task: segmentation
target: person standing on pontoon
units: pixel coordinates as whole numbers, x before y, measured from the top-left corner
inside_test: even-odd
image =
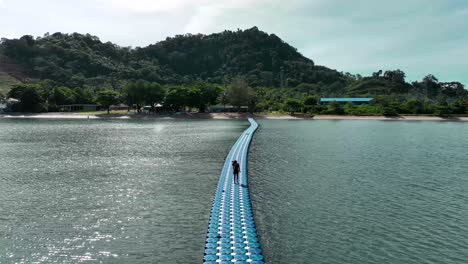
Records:
[[[234,182],[234,184],[239,184],[239,178],[240,166],[238,162],[236,161],[238,160],[234,160],[232,164],[233,168]]]

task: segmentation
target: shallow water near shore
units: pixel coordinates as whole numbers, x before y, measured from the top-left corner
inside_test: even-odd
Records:
[[[268,263],[341,263],[372,264],[429,263],[460,264],[468,262],[468,125],[460,123],[421,122],[349,121],[259,121],[260,126],[250,151],[249,162],[250,187],[259,235]]]
[[[200,263],[203,257],[206,232],[212,199],[224,159],[235,140],[248,125],[248,121],[146,121],[142,120],[132,121],[109,120],[105,121],[68,120],[0,120],[0,263]]]
[[[248,125],[246,120],[42,120],[33,119],[8,120],[0,120],[0,263],[201,263],[211,203],[224,158],[237,138]],[[468,124],[452,122],[325,121],[259,120],[261,127],[255,135],[249,155],[249,181],[255,218],[266,261],[271,264],[280,263],[466,263],[468,254]]]

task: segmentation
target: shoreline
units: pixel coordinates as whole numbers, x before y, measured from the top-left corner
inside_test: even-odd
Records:
[[[303,115],[280,115],[258,114],[232,113],[186,113],[164,114],[94,114],[68,113],[56,112],[58,113],[36,113],[32,114],[8,113],[0,114],[0,119],[94,119],[92,120],[101,119],[209,119],[218,120],[241,119],[254,118],[262,120],[366,120],[389,121],[439,121],[462,122],[468,122],[468,117],[446,117],[446,118],[434,116],[400,116],[396,117],[374,116],[352,116],[330,115],[318,115],[311,117]]]

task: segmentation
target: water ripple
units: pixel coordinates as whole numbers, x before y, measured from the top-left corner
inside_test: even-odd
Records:
[[[325,121],[263,121],[251,147],[249,169],[251,191],[260,238],[268,263],[396,263],[449,263],[465,263],[468,259],[468,188],[468,151],[468,126],[460,123],[348,121],[337,122]]]
[[[197,263],[203,256],[204,244],[212,197],[224,158],[235,140],[249,123],[241,121],[171,121],[121,120],[117,121],[0,120],[0,263]]]

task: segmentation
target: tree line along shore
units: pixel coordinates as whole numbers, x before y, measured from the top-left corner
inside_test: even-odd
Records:
[[[164,105],[164,111],[189,111],[204,112],[213,105],[245,106],[251,113],[300,113],[311,115],[394,116],[405,115],[463,116],[467,114],[468,92],[462,83],[456,81],[444,82],[430,74],[419,81],[407,83],[405,71],[397,70],[379,70],[369,76],[341,72],[318,65],[275,35],[262,32],[255,27],[247,30],[229,31],[208,35],[196,34],[179,35],[143,48],[121,47],[109,42],[102,42],[96,37],[91,35],[54,33],[35,38],[27,35],[17,39],[2,39],[0,43],[0,102],[9,102],[9,110],[17,112],[53,112],[62,110],[60,105],[85,104],[98,104],[108,109],[111,105],[125,104],[138,111],[144,106]],[[344,105],[334,102],[324,105],[318,104],[321,97],[370,97],[375,98],[369,104],[357,105],[350,103]]]
[[[130,110],[140,113],[143,106],[149,106],[153,109],[147,109],[153,112],[156,105],[163,106],[164,112],[206,112],[208,107],[217,104],[222,106],[231,105],[238,109],[244,106],[249,113],[257,113],[296,114],[300,113],[312,115],[340,115],[363,116],[397,116],[401,115],[452,116],[463,116],[467,114],[468,104],[465,100],[441,101],[410,99],[402,97],[388,96],[378,96],[368,104],[356,105],[352,103],[343,104],[332,102],[325,105],[319,103],[319,97],[315,95],[308,95],[280,98],[282,97],[271,98],[271,93],[275,92],[275,88],[253,88],[241,77],[235,79],[225,87],[220,85],[203,82],[198,82],[192,85],[163,85],[153,82],[138,81],[128,83],[120,90],[105,89],[84,94],[70,88],[61,86],[48,90],[39,84],[35,83],[25,83],[14,85],[3,100],[7,102],[7,98],[15,99],[9,103],[10,112],[24,112],[31,113],[64,111],[59,107],[63,105],[80,104],[98,104],[102,106],[109,112],[113,105],[126,104]],[[271,100],[265,100],[268,96]]]

